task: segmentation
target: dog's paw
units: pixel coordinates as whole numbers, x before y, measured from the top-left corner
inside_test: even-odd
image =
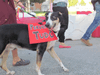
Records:
[[[45,74],[39,73],[37,74],[39,75],[43,75]]]
[[[14,75],[15,73],[15,71],[10,71],[5,74],[7,75]]]
[[[45,75],[43,74],[38,74],[41,75]]]
[[[45,75],[41,73],[41,71],[36,69],[36,70],[38,74],[39,75]]]
[[[43,75],[45,74],[39,73],[37,74],[39,75]]]
[[[63,69],[65,72],[69,72],[69,69],[68,69],[64,67]]]

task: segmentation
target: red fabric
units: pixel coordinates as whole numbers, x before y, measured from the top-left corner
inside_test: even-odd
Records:
[[[5,2],[3,0],[0,0],[0,25],[2,25],[2,24],[7,24],[8,23],[9,24],[9,20],[11,24],[11,20],[13,20],[12,23],[15,23],[16,22],[16,11],[14,6],[14,3],[13,0],[9,0],[9,4],[8,4],[8,0],[5,0]],[[10,16],[12,16],[10,17]],[[12,15],[11,14],[12,14]],[[11,17],[12,17],[12,18]],[[15,20],[15,21],[14,20]],[[14,22],[13,22],[14,21]]]
[[[90,11],[77,11],[77,14],[85,14],[87,15],[93,12]]]
[[[93,31],[92,36],[93,37],[100,37],[100,25]]]

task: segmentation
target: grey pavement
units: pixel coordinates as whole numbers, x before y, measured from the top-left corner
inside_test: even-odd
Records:
[[[73,40],[75,41],[70,40],[66,40],[65,43],[68,45],[73,46],[70,48],[66,48],[60,49],[58,48],[59,42],[56,42],[56,44],[54,48],[57,54],[61,59],[63,63],[69,70],[69,72],[64,72],[57,62],[50,56],[48,52],[45,52],[42,62],[41,70],[43,74],[48,75],[100,75],[100,38],[92,38],[91,36],[90,41],[90,42],[94,45],[90,47],[85,45],[79,40]],[[23,50],[18,50],[19,57],[23,59],[27,59],[30,60],[31,63],[30,64],[26,66],[22,66],[16,67],[12,66],[12,53],[10,52],[7,62],[7,65],[10,70],[14,70],[16,72],[15,75],[37,75],[37,72],[35,71],[36,59],[36,53],[35,51]],[[6,75],[6,72],[4,71],[0,68],[0,75]],[[1,63],[1,59],[0,61]]]

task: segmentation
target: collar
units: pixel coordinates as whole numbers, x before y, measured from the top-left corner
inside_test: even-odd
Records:
[[[57,33],[57,31],[52,31],[55,33]]]

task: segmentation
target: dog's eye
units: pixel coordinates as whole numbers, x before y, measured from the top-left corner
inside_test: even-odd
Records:
[[[51,20],[52,19],[53,20],[57,20],[57,17],[56,16],[52,16]]]

